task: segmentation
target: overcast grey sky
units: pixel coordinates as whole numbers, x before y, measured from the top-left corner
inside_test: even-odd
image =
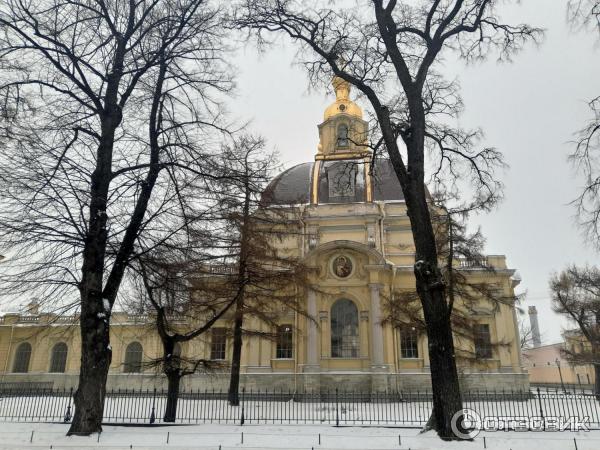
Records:
[[[512,64],[498,64],[494,60],[466,68],[462,63],[448,64],[448,77],[458,76],[466,108],[460,122],[467,127],[482,127],[486,135],[486,143],[503,151],[510,168],[501,178],[506,186],[506,198],[495,212],[474,219],[473,224],[480,224],[488,240],[487,254],[506,254],[508,265],[518,270],[523,280],[517,291],[527,291],[526,305],[537,305],[544,343],[557,342],[565,322],[551,311],[547,285],[550,274],[570,263],[598,263],[598,254],[584,240],[575,225],[573,207],[568,203],[575,198],[581,185],[566,161],[574,131],[581,127],[590,115],[585,101],[600,94],[600,47],[593,33],[572,32],[565,21],[565,0],[528,0],[521,5],[505,7],[505,16],[547,29],[546,39],[539,48],[531,46],[515,57]],[[312,160],[318,144],[317,124],[321,122],[323,110],[333,99],[331,92],[309,92],[307,79],[301,67],[293,65],[295,50],[291,45],[279,45],[260,58],[251,46],[241,52],[236,62],[239,70],[238,96],[231,106],[237,116],[254,118],[250,128],[265,137],[269,145],[280,152],[285,166]]]

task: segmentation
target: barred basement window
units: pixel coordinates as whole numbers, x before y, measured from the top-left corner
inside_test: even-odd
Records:
[[[142,364],[142,358],[143,350],[142,345],[138,342],[132,342],[127,346],[125,354],[124,373],[137,373],[141,372]]]
[[[13,368],[13,373],[27,373],[29,370],[29,366],[32,349],[31,345],[26,342],[19,344],[16,351]]]
[[[359,349],[358,312],[356,305],[351,300],[345,299],[340,299],[333,304],[331,311],[331,356],[334,358],[354,358],[358,357]]]
[[[492,352],[490,330],[488,324],[476,324],[475,327],[474,339],[475,349],[476,358],[481,359],[488,359],[492,357]]]
[[[276,358],[281,359],[288,359],[293,358],[293,334],[291,325],[282,325],[278,327],[277,339]]]
[[[418,358],[418,334],[416,329],[412,328],[404,328],[400,330],[400,338],[401,358]]]
[[[52,350],[51,357],[50,372],[55,373],[64,373],[66,368],[66,363],[68,351],[68,348],[65,342],[60,342],[55,345]]]
[[[213,328],[211,334],[211,349],[210,360],[223,360],[226,358],[226,354],[227,330],[224,328]]]

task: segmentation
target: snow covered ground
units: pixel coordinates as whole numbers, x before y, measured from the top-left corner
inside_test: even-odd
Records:
[[[553,450],[600,450],[600,431],[572,433],[568,432],[491,432],[481,433],[473,442],[442,442],[432,433],[420,434],[418,429],[386,427],[335,427],[324,425],[255,425],[243,426],[207,424],[199,425],[136,427],[122,426],[104,426],[103,434],[84,437],[65,437],[69,425],[61,424],[0,422],[0,449],[134,449],[209,450],[249,449],[254,450],[333,450],[337,449],[368,450],[407,449],[416,450],[458,449]]]

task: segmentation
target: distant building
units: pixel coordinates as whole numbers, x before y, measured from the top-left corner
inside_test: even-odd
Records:
[[[523,350],[523,357],[524,365],[529,373],[530,383],[537,384],[552,385],[556,387],[560,387],[561,383],[577,385],[581,384],[587,386],[594,384],[595,374],[593,366],[588,364],[580,365],[575,365],[566,358],[564,351],[568,350],[574,353],[580,353],[589,345],[579,332],[574,330],[570,330],[563,333],[564,341],[557,343],[530,348]]]

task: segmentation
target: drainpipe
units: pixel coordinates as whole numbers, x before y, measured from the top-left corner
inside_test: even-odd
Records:
[[[306,236],[306,224],[303,218],[305,211],[305,205],[301,205],[299,209],[300,210],[299,219],[302,228],[301,241],[301,254],[302,258],[305,254]]]
[[[386,214],[385,211],[385,206],[383,202],[378,202],[379,211],[381,216],[379,220],[380,238],[381,255],[382,254],[384,261],[386,257],[385,254],[384,229],[384,222]]]
[[[4,371],[2,375],[2,381],[4,381],[5,376],[7,372],[10,356],[12,345],[14,329],[14,324],[15,323],[11,324],[11,331],[8,348],[5,362]]]
[[[295,315],[294,324],[294,340],[293,345],[294,367],[294,399],[297,393],[297,386],[298,364],[298,312],[294,310],[294,317]]]

